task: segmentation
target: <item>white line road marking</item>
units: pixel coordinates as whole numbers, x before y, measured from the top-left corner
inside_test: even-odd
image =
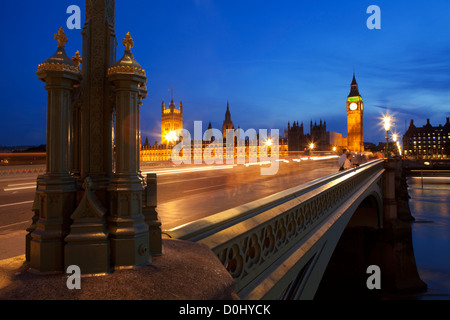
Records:
[[[184,193],[193,192],[202,190],[207,189],[209,189],[222,186],[226,186],[228,184],[218,184],[220,185],[216,185],[205,187],[193,189],[187,190],[182,192]]]
[[[20,222],[7,225],[3,226],[0,226],[0,229],[10,227],[12,226],[21,224],[29,222],[30,223],[32,223],[28,220],[26,221],[24,221]]]
[[[6,204],[0,205],[0,207],[4,207],[16,205],[25,204],[34,202],[34,200],[29,200],[31,201],[27,201],[15,203]]]
[[[226,175],[217,175],[213,176],[205,177],[189,179],[181,180],[172,181],[164,182],[160,183],[159,181],[157,184],[158,186],[163,185],[176,183],[187,182],[198,180],[202,180],[215,178],[219,177],[223,177]]]

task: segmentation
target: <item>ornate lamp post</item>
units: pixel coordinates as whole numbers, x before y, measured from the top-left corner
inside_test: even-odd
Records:
[[[58,43],[57,52],[38,66],[37,74],[40,80],[46,83],[47,97],[47,140],[46,173],[38,178],[37,193],[39,198],[38,211],[39,218],[31,232],[27,245],[30,249],[30,263],[31,269],[44,273],[62,271],[64,256],[64,238],[69,232],[69,217],[75,206],[75,193],[77,189],[76,182],[71,175],[72,163],[72,145],[71,133],[73,125],[73,111],[72,96],[74,87],[81,82],[82,76],[79,68],[66,54],[64,49],[67,39],[61,27],[55,37]]]
[[[32,269],[40,273],[62,272],[70,265],[80,266],[82,274],[104,274],[119,269],[145,265],[151,263],[151,254],[161,254],[161,224],[156,211],[156,176],[147,176],[147,180],[140,174],[140,112],[141,100],[147,96],[146,74],[131,52],[133,41],[128,33],[123,41],[125,52],[122,58],[116,62],[116,39],[114,30],[115,12],[115,0],[86,0],[86,22],[82,32],[83,38],[83,59],[78,52],[71,60],[64,51],[64,44],[68,41],[61,27],[55,38],[58,42],[57,53],[39,65],[37,75],[46,84],[47,96],[47,161],[46,174],[38,177],[36,194],[33,206],[34,215],[26,237],[26,257]]]
[[[109,223],[109,231],[111,239],[111,251],[113,255],[113,263],[116,268],[132,265],[144,265],[150,263],[148,227],[142,213],[142,200],[144,188],[139,173],[139,161],[138,150],[140,149],[139,134],[140,113],[139,111],[141,100],[147,96],[145,72],[133,56],[131,49],[134,44],[129,32],[123,40],[125,48],[124,56],[108,70],[108,80],[113,84],[116,101],[116,122],[117,126],[116,143],[116,170],[109,185],[111,214],[107,219]]]

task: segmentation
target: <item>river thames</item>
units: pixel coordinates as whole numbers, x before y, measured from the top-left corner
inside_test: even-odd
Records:
[[[414,253],[419,274],[422,280],[427,284],[428,288],[426,292],[416,295],[411,298],[431,300],[450,300],[450,174],[437,176],[424,176],[422,181],[422,176],[412,176],[407,178],[409,194],[411,198],[409,201],[411,212],[415,219],[411,224],[413,241]]]

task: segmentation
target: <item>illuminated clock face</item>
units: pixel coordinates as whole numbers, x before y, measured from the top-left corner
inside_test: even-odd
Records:
[[[357,109],[357,104],[355,103],[351,103],[349,107],[351,111],[352,110],[353,111]]]

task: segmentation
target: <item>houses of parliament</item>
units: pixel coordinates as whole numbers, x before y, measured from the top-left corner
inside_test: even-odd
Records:
[[[353,71],[353,77],[350,87],[350,92],[347,97],[346,102],[347,126],[347,136],[345,137],[340,133],[327,131],[327,125],[325,120],[320,119],[319,123],[311,120],[309,124],[309,133],[305,133],[305,128],[304,124],[297,121],[289,122],[287,127],[284,131],[284,138],[280,138],[279,145],[279,155],[284,156],[290,153],[303,153],[312,151],[321,152],[340,152],[343,148],[347,149],[351,152],[364,152],[363,127],[363,100],[359,92],[358,85]],[[179,137],[175,134],[176,130],[183,128],[183,105],[181,100],[177,109],[172,99],[168,108],[164,107],[166,102],[162,101],[161,112],[161,144],[150,145],[147,137],[141,148],[141,161],[166,161],[170,160],[172,147],[179,141]],[[231,118],[230,105],[228,101],[222,126],[222,131],[224,142],[227,129],[236,129]],[[202,141],[203,149],[212,141]],[[212,128],[210,121],[208,129]]]

